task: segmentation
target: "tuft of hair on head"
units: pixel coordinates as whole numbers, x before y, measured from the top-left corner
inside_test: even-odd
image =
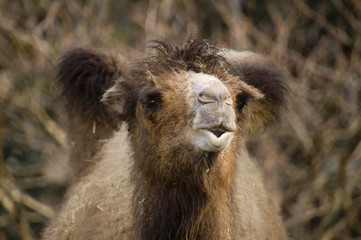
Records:
[[[158,76],[167,72],[191,71],[198,73],[202,72],[208,74],[215,75],[219,77],[228,71],[229,64],[223,55],[221,49],[217,47],[208,41],[203,39],[191,39],[179,46],[167,41],[156,40],[148,42],[148,46],[150,49],[150,53],[148,57],[137,63],[137,71],[139,76],[139,71],[143,71],[143,69],[147,69],[152,75]]]

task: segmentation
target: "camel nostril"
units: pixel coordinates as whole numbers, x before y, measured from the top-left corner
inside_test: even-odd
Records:
[[[221,137],[226,131],[223,129],[210,129],[209,131],[213,133],[217,138]]]

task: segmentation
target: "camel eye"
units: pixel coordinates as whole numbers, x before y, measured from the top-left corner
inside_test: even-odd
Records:
[[[241,112],[244,107],[245,105],[246,107],[247,103],[251,97],[248,93],[244,92],[240,93],[239,93],[236,98],[236,107],[239,112]]]
[[[146,102],[146,108],[151,109],[152,109],[156,108],[158,104],[156,100],[154,99],[152,99]]]
[[[143,104],[146,110],[153,112],[157,110],[158,110],[161,105],[161,98],[160,93],[151,93],[147,95],[143,101]]]

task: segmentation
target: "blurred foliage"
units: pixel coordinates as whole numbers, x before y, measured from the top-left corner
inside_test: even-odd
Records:
[[[157,38],[174,40],[179,42],[193,36],[215,40],[220,46],[241,50],[248,49],[270,56],[289,72],[288,83],[291,91],[288,110],[282,117],[283,121],[274,128],[250,141],[249,148],[264,170],[266,183],[275,201],[280,203],[287,228],[292,239],[361,239],[361,21],[361,2],[357,0],[308,1],[304,0],[277,1],[255,0],[243,1],[233,0],[223,1],[157,0],[117,1],[113,0],[95,1],[90,0],[76,1],[17,0],[13,1],[0,0],[0,147],[0,239],[37,239],[47,221],[54,216],[54,212],[71,180],[67,166],[67,149],[66,136],[62,129],[58,95],[54,92],[53,83],[56,61],[62,53],[75,46],[90,46],[121,51],[135,59],[143,55],[146,41]]]

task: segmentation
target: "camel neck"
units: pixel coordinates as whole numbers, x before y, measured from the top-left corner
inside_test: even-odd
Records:
[[[192,161],[203,161],[208,167],[201,166],[197,169],[187,172],[175,182],[169,182],[157,183],[150,181],[142,181],[137,183],[134,192],[133,208],[135,212],[135,223],[134,225],[135,239],[197,239],[201,240],[206,239],[232,239],[231,226],[232,221],[231,204],[233,174],[234,168],[227,166],[231,171],[227,173],[221,168],[224,163],[231,162],[226,158],[228,154],[204,154],[203,159],[191,160]]]

